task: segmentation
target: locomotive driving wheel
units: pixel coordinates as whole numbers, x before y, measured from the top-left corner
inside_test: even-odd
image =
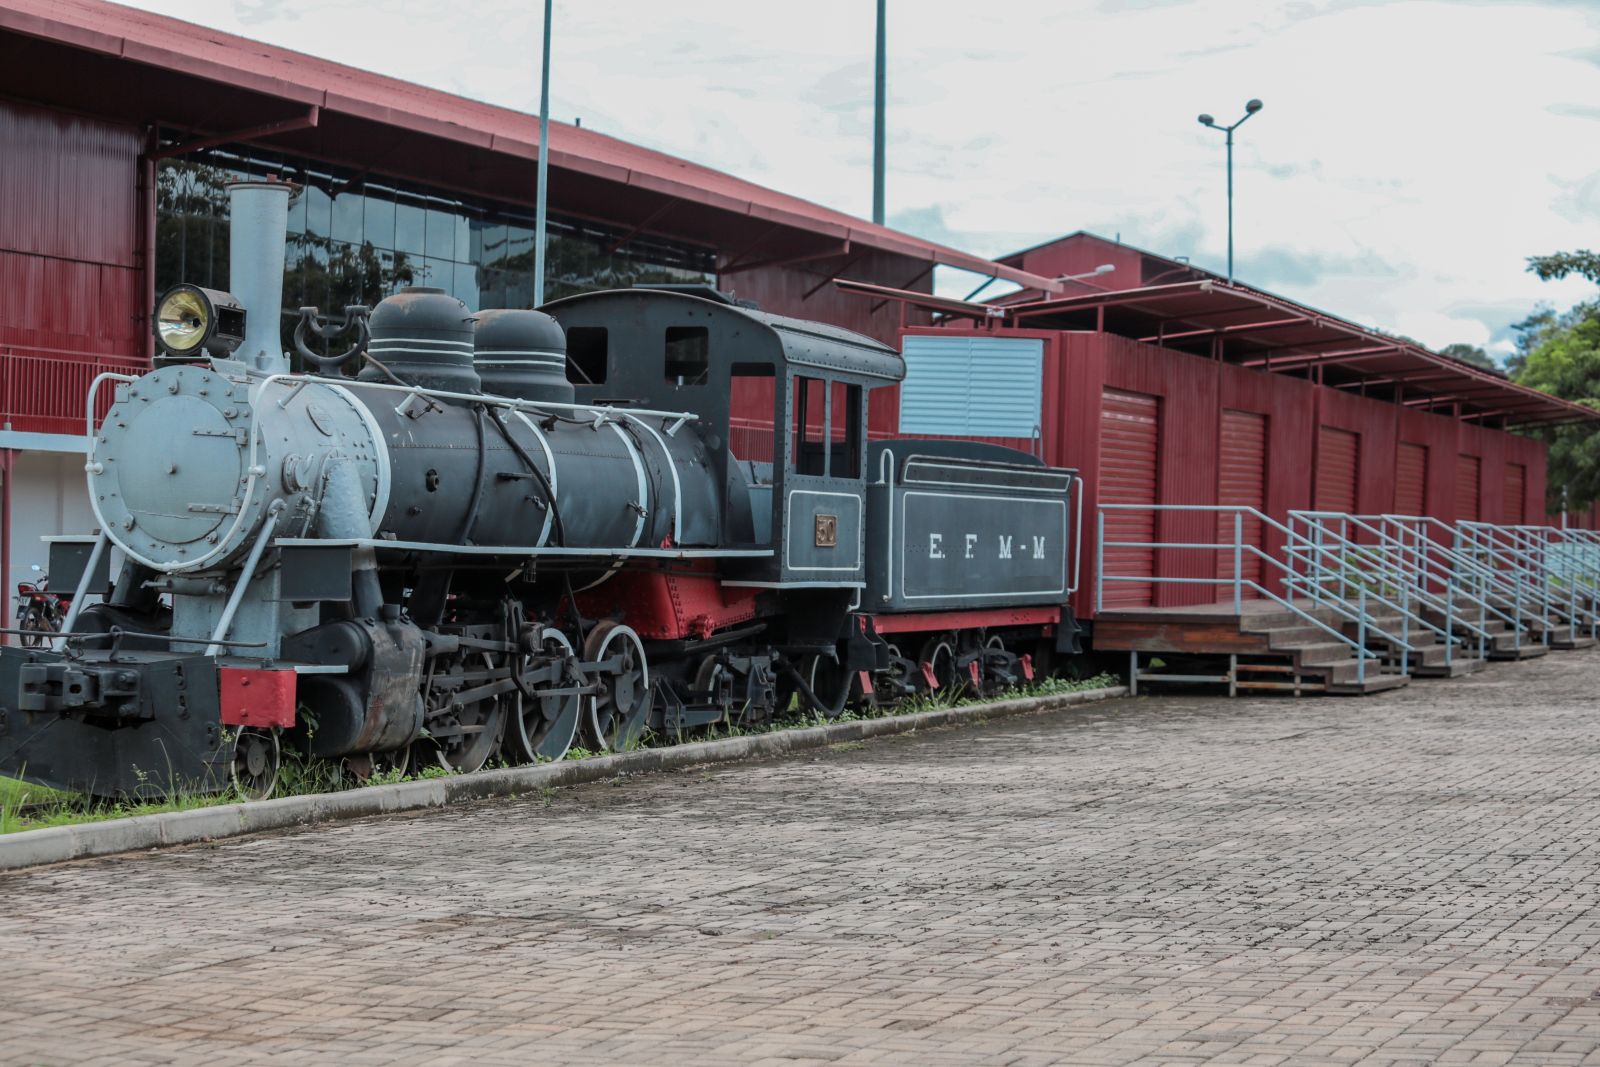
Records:
[[[585,642],[584,661],[600,664],[595,670],[595,680],[601,690],[589,698],[587,722],[585,726],[586,739],[601,751],[624,750],[637,741],[647,727],[652,698],[647,661],[640,637],[629,627],[610,620],[594,626]]]
[[[431,749],[431,758],[447,770],[463,773],[481,770],[500,745],[505,723],[505,706],[494,696],[462,701],[457,695],[480,684],[477,677],[494,675],[494,662],[488,654],[480,654],[457,661],[446,670],[436,671],[430,693],[426,723],[429,736],[419,743]],[[470,665],[473,680],[468,681]]]
[[[242,726],[234,735],[234,750],[230,773],[231,782],[240,795],[249,800],[260,800],[269,798],[275,790],[281,762],[281,753],[277,730]]]
[[[582,693],[541,693],[545,689],[575,689],[579,683],[576,670],[569,667],[573,657],[573,647],[568,639],[557,630],[544,630],[541,643],[547,663],[546,673],[554,675],[538,682],[520,684],[504,697],[508,707],[508,720],[505,732],[504,748],[509,758],[518,763],[553,761],[564,757],[574,741],[584,702]],[[521,656],[513,666],[524,677],[534,670],[534,656]]]

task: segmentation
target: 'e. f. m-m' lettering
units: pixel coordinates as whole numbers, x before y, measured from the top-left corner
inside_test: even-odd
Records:
[[[1041,560],[1045,558],[1045,537],[1041,535],[1032,537],[1032,558]]]
[[[1011,535],[999,535],[999,559],[1011,559],[1013,538]]]

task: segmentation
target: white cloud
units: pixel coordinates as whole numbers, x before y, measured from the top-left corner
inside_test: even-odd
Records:
[[[1413,335],[1431,344],[1504,342],[1506,326],[1542,300],[1563,306],[1594,294],[1587,282],[1541,283],[1523,270],[1526,255],[1600,244],[1600,50],[1576,51],[1600,29],[1600,9],[1558,0],[1512,4],[1488,0],[1084,1],[977,6],[956,0],[890,0],[890,220],[991,256],[1083,227],[1220,270],[1225,260],[1222,136],[1194,122],[1201,110],[1230,122],[1251,96],[1267,104],[1236,136],[1236,226],[1240,278],[1360,321]],[[872,5],[864,0],[815,0],[803,6],[760,0],[558,2],[552,73],[554,114],[860,215],[870,209]],[[135,0],[138,6],[507,106],[536,107],[539,6],[522,0],[461,0],[446,9],[428,0]]]

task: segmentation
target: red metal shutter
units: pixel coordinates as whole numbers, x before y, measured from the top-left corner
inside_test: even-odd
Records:
[[[1159,425],[1159,403],[1157,397],[1107,389],[1103,393],[1099,501],[1104,504],[1130,504],[1151,505],[1156,502]],[[1156,531],[1155,512],[1147,510],[1112,511],[1104,512],[1105,539],[1109,542],[1154,543]],[[1104,574],[1130,576],[1153,575],[1154,550],[1149,548],[1107,548],[1102,565]],[[1153,602],[1153,585],[1148,582],[1105,582],[1102,603],[1105,608],[1150,606]]]
[[[1315,510],[1353,514],[1357,511],[1357,493],[1359,462],[1359,436],[1353,432],[1323,426],[1319,428],[1315,493]]]
[[[1266,416],[1251,412],[1223,410],[1220,427],[1218,505],[1248,507],[1264,513],[1266,506]],[[1262,520],[1252,515],[1241,515],[1237,527],[1244,545],[1262,548]],[[1263,564],[1259,556],[1246,552],[1241,554],[1240,578],[1261,584]],[[1235,514],[1224,512],[1218,516],[1217,544],[1233,544],[1236,528]],[[1232,551],[1220,551],[1217,576],[1232,581],[1234,560]],[[1260,596],[1255,590],[1244,587],[1244,596]]]
[[[1426,502],[1425,492],[1428,456],[1427,446],[1404,443],[1398,445],[1395,494],[1395,514],[1409,516],[1421,516],[1425,514]]]
[[[1508,463],[1505,470],[1504,491],[1503,520],[1506,524],[1521,525],[1527,521],[1525,504],[1526,468],[1524,464]]]
[[[1455,517],[1457,521],[1478,521],[1480,513],[1481,458],[1474,456],[1460,455],[1458,459],[1456,485],[1456,512]]]

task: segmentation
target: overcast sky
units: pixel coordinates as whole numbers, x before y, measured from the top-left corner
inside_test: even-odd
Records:
[[[1071,0],[985,4],[971,0],[889,0],[889,224],[984,255],[995,256],[1082,228],[1221,271],[1226,261],[1223,136],[1195,122],[1203,110],[1229,123],[1252,96],[1267,107],[1240,130],[1236,159],[1236,272],[1241,280],[1438,347],[1458,340],[1508,351],[1511,325],[1544,301],[1562,308],[1594,294],[1587,282],[1541,283],[1524,270],[1527,255],[1600,243],[1600,0]],[[861,216],[870,214],[873,0],[557,0],[551,114]],[[509,107],[536,112],[540,26],[537,0],[135,0],[137,6]]]

